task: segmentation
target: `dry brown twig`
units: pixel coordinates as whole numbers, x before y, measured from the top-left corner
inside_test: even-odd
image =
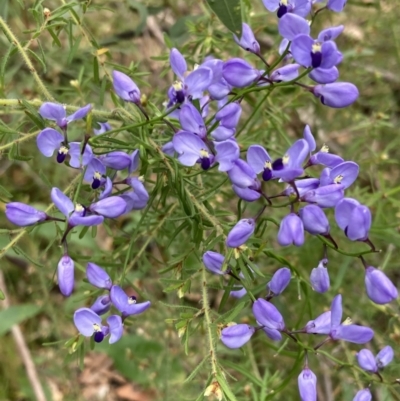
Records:
[[[27,345],[21,329],[18,324],[11,327],[11,331],[12,335],[17,346],[18,351],[23,362],[27,373],[28,378],[34,393],[37,401],[46,401],[46,397],[43,388],[39,379],[35,365],[32,359],[31,354]],[[0,269],[0,287],[6,299],[0,302],[2,309],[7,309],[10,307],[9,296],[7,290],[3,272]]]

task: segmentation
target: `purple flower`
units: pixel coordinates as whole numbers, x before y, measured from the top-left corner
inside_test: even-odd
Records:
[[[325,185],[332,184],[341,184],[346,189],[353,184],[357,177],[359,172],[359,167],[357,163],[351,161],[347,161],[339,164],[332,168],[329,174],[329,181]]]
[[[39,222],[45,221],[48,217],[46,213],[23,203],[17,202],[11,202],[6,204],[6,208],[5,213],[7,218],[14,224],[22,227],[32,225]]]
[[[320,68],[316,68],[311,71],[308,75],[312,80],[320,84],[328,84],[336,82],[336,81],[339,77],[339,72],[337,68],[338,67],[333,66],[333,67],[326,69]]]
[[[178,159],[183,165],[188,166],[193,166],[197,163],[200,163],[203,170],[208,170],[214,162],[214,156],[209,149],[207,145],[203,142],[201,138],[196,135],[185,131],[181,131],[174,135],[173,140],[173,144],[175,151],[179,154]]]
[[[304,228],[302,220],[294,213],[290,213],[282,219],[279,230],[277,238],[278,242],[281,246],[285,246],[292,245],[299,246],[303,245],[304,241]]]
[[[326,5],[327,9],[331,10],[335,12],[341,12],[346,4],[347,2],[347,0],[328,0]]]
[[[288,13],[293,13],[299,16],[304,17],[308,15],[311,9],[311,5],[312,5],[310,0],[262,0],[265,7],[268,11],[273,12],[277,10],[277,15],[279,19]]]
[[[56,207],[60,210],[62,214],[67,217],[69,226],[72,227],[79,225],[87,226],[91,226],[101,224],[105,218],[103,216],[91,215],[87,214],[86,208],[79,204],[74,207],[73,202],[64,194],[57,188],[53,188],[51,192],[51,198]]]
[[[216,151],[215,162],[219,163],[219,171],[225,172],[231,170],[234,166],[234,162],[239,159],[240,154],[240,150],[238,145],[235,141],[229,140],[220,142],[216,142],[214,146]]]
[[[351,342],[359,344],[363,344],[369,341],[373,338],[374,334],[373,330],[368,327],[356,325],[347,322],[347,320],[341,324],[342,314],[342,298],[340,294],[333,299],[331,307],[331,329],[329,335],[334,340],[342,340]]]
[[[149,199],[149,195],[143,183],[141,178],[134,177],[126,179],[126,183],[132,187],[133,191],[127,192],[120,196],[125,200],[127,205],[125,210],[125,214],[126,213],[132,210],[140,210],[146,207]]]
[[[240,104],[236,102],[232,102],[223,106],[215,115],[215,119],[220,122],[220,126],[224,126],[226,128],[232,129],[236,128],[240,118],[242,110]]]
[[[398,297],[398,291],[392,282],[382,271],[371,266],[368,266],[365,270],[365,281],[366,291],[368,296],[371,300],[377,304],[385,304],[390,302]]]
[[[309,36],[304,34],[299,34],[293,40],[291,46],[291,53],[296,62],[305,67],[328,69],[334,67],[341,61],[342,57],[338,51],[335,42],[331,41],[332,40],[321,42],[319,39],[315,40]]]
[[[136,303],[136,297],[130,297],[124,292],[122,288],[116,285],[111,286],[110,294],[111,300],[116,309],[121,312],[123,317],[139,314],[143,312],[150,307],[151,303],[148,301],[141,303]]]
[[[185,59],[177,49],[173,48],[170,53],[170,61],[171,67],[180,80],[175,82],[169,90],[168,94],[170,101],[168,104],[169,107],[177,103],[183,103],[187,97],[196,99],[202,97],[202,93],[210,86],[213,80],[213,73],[212,69],[205,66],[201,66],[188,74],[189,75],[184,76],[186,72],[187,68]]]
[[[87,263],[86,274],[89,283],[98,288],[110,290],[112,285],[112,281],[110,277],[106,271],[104,269],[97,265],[91,262]]]
[[[107,167],[117,170],[123,170],[126,168],[130,168],[130,167],[132,163],[132,157],[126,153],[121,151],[114,151],[108,153],[100,158],[101,162]]]
[[[179,119],[183,130],[189,132],[193,133],[197,135],[203,139],[206,137],[207,132],[203,118],[198,110],[191,103],[187,103],[181,106],[179,115]]]
[[[286,82],[291,81],[297,78],[298,76],[298,71],[301,65],[297,64],[289,64],[287,65],[279,68],[273,71],[269,77],[269,80],[275,82]]]
[[[108,326],[103,326],[101,317],[97,315],[94,311],[88,308],[81,308],[74,312],[74,323],[80,334],[86,337],[90,337],[94,334],[94,342],[102,342],[105,336],[110,335],[109,343],[111,344],[117,342],[122,337],[123,331],[123,325],[121,317],[117,315],[110,315],[107,319]]]
[[[320,207],[325,208],[334,207],[343,199],[344,193],[344,187],[340,184],[330,184],[332,185],[321,186],[318,188],[309,191],[300,197],[304,202],[314,203]]]
[[[278,29],[281,36],[289,41],[291,41],[298,35],[302,34],[309,35],[310,31],[310,25],[305,19],[300,16],[290,13],[283,16],[279,21],[278,25]],[[286,49],[287,43],[285,47]]]
[[[341,108],[346,107],[350,105],[356,101],[359,95],[358,90],[356,86],[350,83],[344,82],[337,82],[324,85],[317,85],[312,88],[312,93],[321,100],[321,103],[327,106],[334,108]]]
[[[278,269],[274,274],[271,279],[267,284],[267,288],[276,296],[282,293],[286,288],[289,284],[291,279],[291,271],[287,267],[283,267],[283,268]]]
[[[252,310],[258,324],[267,328],[279,331],[281,331],[285,329],[284,321],[282,316],[276,307],[271,303],[265,300],[266,299],[258,298],[253,304]]]
[[[330,286],[330,280],[327,267],[326,268],[327,261],[328,263],[327,259],[324,259],[319,262],[319,264],[317,268],[313,268],[310,276],[310,280],[313,290],[319,293],[322,293],[327,292]]]
[[[69,163],[71,167],[75,168],[79,168],[83,166],[85,166],[89,164],[93,157],[93,152],[89,144],[85,145],[84,153],[82,155],[81,147],[81,143],[79,142],[73,142],[69,143],[69,151],[70,159]],[[57,155],[57,159],[58,161],[58,157]]]
[[[59,132],[52,128],[46,128],[40,132],[36,139],[38,148],[39,150],[44,156],[49,157],[53,156],[55,150],[58,150],[57,157],[57,162],[62,163],[65,159],[68,153],[68,149],[65,145],[61,146],[64,141],[64,136]]]
[[[301,401],[317,401],[317,389],[316,387],[317,383],[317,379],[314,373],[306,366],[302,371],[298,377],[298,385]]]
[[[86,168],[84,176],[84,180],[91,183],[91,185],[92,189],[96,189],[100,187],[105,181],[104,177],[106,173],[106,167],[99,159],[95,158],[93,158],[89,163]]]
[[[130,102],[137,104],[140,104],[140,100],[141,94],[139,89],[133,80],[127,75],[119,71],[114,70],[112,74],[113,76],[113,84],[114,90],[119,97],[125,101]]]
[[[108,122],[97,122],[97,124],[101,127],[98,129],[93,129],[94,134],[96,135],[100,135],[108,131],[112,130],[112,128]]]
[[[94,203],[89,206],[90,212],[109,218],[115,218],[125,213],[127,205],[126,201],[122,197],[116,196],[111,196]]]
[[[228,172],[229,179],[231,180],[232,184],[241,188],[249,188],[257,190],[260,189],[260,184],[254,171],[246,162],[240,159],[233,162],[233,166]]]
[[[261,75],[260,71],[253,67],[245,61],[239,58],[234,58],[225,62],[223,66],[223,77],[228,83],[234,87],[241,88],[245,87],[255,82]]]
[[[221,335],[221,340],[226,347],[233,349],[240,348],[250,340],[255,331],[255,328],[246,324],[236,324],[227,327],[222,330]]]
[[[234,34],[233,36],[236,43],[245,50],[251,52],[255,54],[259,54],[260,52],[260,46],[255,37],[249,25],[245,23],[242,23],[242,35],[240,39]]]
[[[224,260],[224,256],[219,253],[212,251],[209,251],[205,252],[202,259],[205,266],[208,270],[214,274],[221,275],[223,275],[227,273],[227,271],[223,271],[221,270]]]
[[[394,354],[392,347],[386,346],[374,357],[371,351],[367,349],[363,349],[356,355],[357,357],[358,363],[362,369],[375,373],[377,373],[379,369],[383,368],[387,365],[393,360]]]
[[[110,310],[111,306],[111,300],[109,295],[108,294],[106,295],[102,295],[96,298],[95,302],[94,302],[90,308],[93,311],[98,315],[102,315],[106,313]]]
[[[41,105],[39,110],[39,114],[46,119],[55,121],[58,126],[65,131],[67,129],[67,125],[71,122],[79,119],[83,119],[88,113],[91,109],[91,103],[79,109],[71,115],[67,116],[66,113],[66,107],[60,104],[46,102]]]
[[[370,391],[369,388],[367,388],[357,392],[356,396],[353,399],[353,401],[370,401],[372,400],[372,396]]]
[[[344,198],[335,206],[335,218],[338,225],[345,233],[348,238],[353,241],[363,241],[367,239],[371,224],[371,214],[369,208],[360,204],[357,200],[350,198]]]
[[[320,180],[315,178],[304,178],[306,179],[297,180],[296,179],[295,184],[301,198],[305,193],[306,193],[319,187],[320,183]],[[296,193],[293,187],[292,186],[288,186],[282,193],[282,195],[291,196],[289,195],[294,194]]]
[[[226,239],[226,244],[228,247],[235,248],[239,247],[245,243],[252,235],[255,229],[255,219],[240,219],[236,224],[230,231]]]
[[[74,264],[73,260],[66,253],[60,260],[58,264],[57,271],[57,277],[60,291],[64,296],[68,297],[71,295],[74,288]]]
[[[283,157],[276,160],[272,163],[272,167],[274,171],[273,176],[279,178],[285,182],[291,182],[296,178],[303,174],[304,171],[302,166],[309,152],[308,142],[304,139],[299,139],[289,148]]]
[[[331,311],[326,311],[320,315],[314,320],[310,321],[306,324],[305,329],[306,333],[311,334],[329,334],[331,329]]]
[[[260,185],[259,183],[257,184],[259,185],[246,188],[243,188],[235,185],[231,185],[236,195],[240,198],[248,202],[252,202],[260,198],[261,196],[260,189]]]
[[[308,205],[299,210],[298,213],[303,223],[304,229],[308,232],[313,235],[325,235],[329,234],[330,228],[329,222],[324,212],[319,206],[315,205]]]
[[[264,181],[268,181],[273,178],[272,164],[272,160],[268,153],[262,146],[258,145],[252,145],[248,148],[247,155],[247,162],[252,169],[253,169],[255,173],[260,174],[262,171],[262,176]]]

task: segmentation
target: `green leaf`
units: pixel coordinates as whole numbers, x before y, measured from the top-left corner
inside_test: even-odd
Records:
[[[0,290],[0,300],[4,300],[5,298],[5,297],[4,293]]]
[[[231,31],[235,34],[240,37],[242,32],[242,23],[241,4],[241,0],[207,0],[207,2],[210,7],[224,25]]]
[[[30,304],[20,305],[12,306],[7,309],[0,311],[0,336],[6,334],[12,327],[12,326],[20,323],[25,320],[34,316],[40,311],[41,307],[36,305]]]

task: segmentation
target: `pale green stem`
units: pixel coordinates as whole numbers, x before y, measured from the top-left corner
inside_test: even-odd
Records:
[[[20,143],[33,138],[38,135],[41,131],[36,131],[36,132],[29,134],[27,134],[24,136],[6,144],[2,146],[0,146],[0,152],[10,147],[14,144]],[[20,135],[22,135],[21,133]]]
[[[10,42],[16,46],[26,64],[34,79],[40,91],[46,99],[54,101],[54,99],[45,86],[39,76],[25,50],[11,30],[0,15],[0,26]]]
[[[92,109],[91,112],[94,116],[104,119],[108,119],[121,120],[117,113],[120,109],[116,109],[110,112],[94,109]],[[0,99],[0,107],[20,107],[23,111],[25,108],[22,103],[19,99]],[[26,102],[35,107],[39,108],[44,102],[40,100],[36,99],[35,100],[27,101]],[[81,108],[78,106],[66,105],[66,110],[70,112],[74,112]]]
[[[210,356],[212,374],[214,378],[218,372],[218,364],[216,350],[213,339],[212,324],[210,313],[210,309],[207,288],[207,274],[206,269],[203,265],[202,272],[202,294],[204,314],[205,318],[205,323],[208,337]]]

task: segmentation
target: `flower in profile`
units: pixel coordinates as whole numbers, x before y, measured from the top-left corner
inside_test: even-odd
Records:
[[[68,297],[72,294],[74,287],[74,261],[70,258],[68,254],[63,255],[58,264],[57,271],[57,278],[60,291],[64,296]]]
[[[224,260],[224,256],[217,252],[212,251],[208,251],[206,252],[205,252],[202,259],[205,266],[208,270],[214,274],[221,275],[228,273],[228,271],[221,271]]]
[[[103,216],[93,215],[90,214],[85,207],[80,204],[76,204],[76,206],[74,206],[73,202],[61,191],[57,188],[53,188],[51,192],[51,199],[55,205],[60,211],[68,219],[68,223],[69,227],[73,227],[79,225],[88,226],[92,226],[100,224],[103,222],[104,218]]]
[[[122,317],[124,318],[128,316],[139,314],[143,312],[150,307],[151,303],[148,301],[141,303],[136,303],[136,297],[132,296],[128,296],[123,290],[122,288],[116,285],[112,285],[110,292],[110,297],[112,302],[116,309],[122,313]]]
[[[323,208],[335,207],[344,197],[344,186],[340,184],[330,184],[332,185],[321,186],[315,189],[310,190],[301,195],[301,200],[306,201],[304,202],[314,203],[320,207]],[[321,178],[320,182],[323,180]]]
[[[11,202],[6,204],[6,208],[5,213],[8,220],[14,224],[23,227],[35,224],[39,222],[42,222],[48,219],[48,217],[46,213],[23,203],[17,202]]]
[[[363,344],[369,341],[373,338],[374,334],[373,330],[368,327],[351,324],[347,318],[343,323],[341,323],[342,315],[342,296],[339,294],[333,299],[331,307],[331,327],[329,335],[334,340],[342,340],[352,342],[358,344]]]
[[[204,140],[207,134],[207,130],[203,118],[200,113],[192,103],[186,103],[181,106],[179,116],[179,120],[183,131],[191,132],[197,135]]]
[[[338,225],[345,233],[348,238],[353,241],[364,241],[368,239],[368,235],[371,225],[371,213],[368,207],[362,205],[356,200],[352,198],[345,198],[338,202],[335,208],[335,219]]]
[[[106,132],[111,130],[112,129],[109,123],[107,122],[97,122],[97,124],[101,127],[98,129],[93,129],[94,134],[96,135],[100,135]]]
[[[106,271],[102,268],[94,263],[90,262],[88,262],[86,269],[86,275],[89,282],[89,283],[98,288],[110,290],[112,286],[112,281],[110,277]]]
[[[239,58],[234,58],[225,62],[223,66],[223,77],[226,81],[226,82],[234,87],[241,88],[245,87],[257,81],[261,75],[260,71],[255,68],[248,63],[244,60]]]
[[[330,230],[329,222],[324,212],[319,206],[310,204],[303,208],[299,209],[299,215],[304,225],[304,229],[308,232],[313,235],[328,235]]]
[[[285,267],[278,269],[274,274],[271,279],[267,284],[267,288],[276,296],[282,293],[286,288],[289,284],[291,279],[291,272],[289,268]]]
[[[221,340],[226,347],[233,349],[240,348],[250,340],[252,336],[255,332],[255,328],[249,325],[245,324],[235,324],[226,326],[221,332]]]
[[[253,304],[252,310],[258,324],[263,327],[264,332],[272,339],[277,341],[281,339],[281,333],[279,333],[285,329],[285,324],[282,316],[276,307],[271,303],[265,300],[266,299],[258,298]]]
[[[386,304],[392,301],[398,297],[398,290],[392,282],[381,270],[377,269],[372,266],[367,266],[365,270],[365,285],[367,294],[370,299],[377,304]]]
[[[230,140],[220,142],[216,142],[214,145],[216,151],[215,162],[219,163],[219,171],[225,172],[231,170],[234,166],[234,162],[239,159],[240,151],[238,144],[234,141]]]
[[[125,101],[131,102],[136,104],[140,104],[140,99],[141,95],[140,90],[133,80],[127,75],[119,71],[114,70],[112,74],[113,76],[113,86],[116,93],[119,97]]]
[[[293,245],[298,246],[302,246],[304,242],[304,228],[302,220],[300,219],[298,215],[294,213],[290,213],[282,219],[277,237],[279,245],[284,246]]]
[[[106,198],[105,198],[91,204],[88,208],[89,212],[96,214],[109,218],[116,218],[125,213],[127,205],[126,201],[122,197],[116,196],[111,196]]]
[[[306,366],[302,371],[298,377],[298,385],[301,401],[317,401],[317,379],[315,374]]]
[[[86,337],[90,337],[94,335],[94,341],[98,343],[102,342],[107,335],[110,335],[109,342],[111,344],[117,342],[122,337],[123,331],[123,325],[121,317],[117,315],[112,315],[106,318],[108,325],[102,325],[102,318],[92,310],[88,308],[81,308],[74,312],[74,323],[80,334]]]
[[[317,85],[312,88],[312,92],[316,97],[320,99],[321,103],[327,106],[334,108],[343,108],[348,106],[355,102],[359,96],[359,92],[357,88],[354,84],[345,82],[338,82],[336,83],[331,83],[323,85]]]
[[[107,293],[106,295],[102,295],[96,298],[95,302],[94,302],[90,308],[93,311],[98,315],[102,315],[106,313],[110,310],[111,306],[112,305],[110,296]]]
[[[370,401],[372,400],[372,396],[370,391],[369,388],[365,388],[357,392],[357,393],[353,399],[353,401]]]
[[[120,196],[125,200],[127,205],[125,212],[126,213],[132,210],[140,210],[146,207],[149,199],[149,195],[143,183],[142,177],[134,177],[126,179],[126,183],[132,187],[132,191],[129,191]]]
[[[388,365],[393,359],[394,355],[394,352],[391,346],[386,346],[374,357],[371,351],[367,349],[363,349],[356,355],[358,363],[362,369],[375,373],[377,373],[379,369],[381,369]]]
[[[331,311],[326,311],[320,315],[314,320],[309,321],[306,325],[305,328],[305,332],[309,334],[329,334],[331,329]]]
[[[197,163],[200,163],[203,170],[208,170],[214,162],[214,156],[208,147],[203,141],[200,137],[192,133],[184,131],[181,131],[174,135],[173,140],[173,144],[175,151],[179,154],[178,159],[183,165],[188,166],[193,166]]]
[[[236,43],[245,50],[255,54],[259,54],[260,52],[260,46],[256,39],[249,25],[245,23],[242,23],[242,34],[240,39],[234,34],[233,36]]]
[[[335,12],[341,12],[345,6],[347,2],[347,0],[328,0],[326,5],[327,9],[331,10]]]
[[[327,267],[328,259],[322,259],[319,263],[318,267],[312,269],[310,276],[310,280],[313,290],[317,292],[323,293],[329,290],[330,284],[330,280]]]
[[[64,131],[67,129],[67,125],[71,122],[80,119],[82,119],[88,114],[92,107],[91,104],[89,104],[79,109],[74,113],[68,116],[67,117],[66,110],[66,106],[56,103],[46,102],[42,104],[39,110],[39,114],[46,119],[55,121],[58,126]]]
[[[239,247],[245,243],[252,235],[255,229],[255,219],[242,219],[237,222],[235,226],[230,230],[226,239],[226,244],[228,247],[235,248]]]

